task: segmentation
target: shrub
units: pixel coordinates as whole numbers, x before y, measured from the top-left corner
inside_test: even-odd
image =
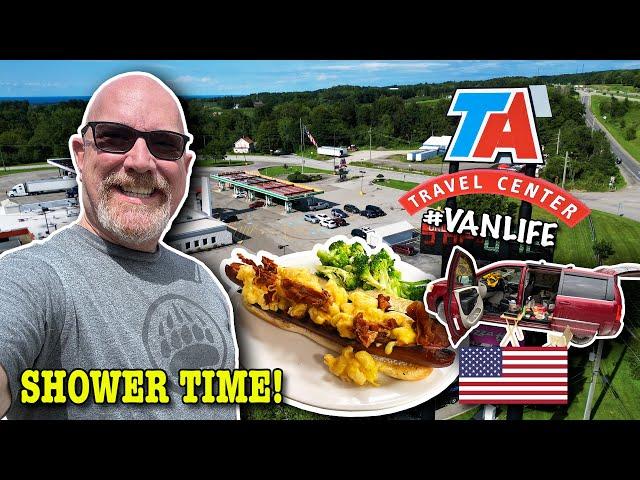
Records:
[[[629,141],[636,139],[637,135],[636,133],[636,129],[634,127],[630,126],[625,131],[624,136],[625,134],[625,139]]]
[[[315,175],[311,175],[303,174],[297,171],[288,175],[287,178],[290,182],[299,183],[305,183],[315,181],[322,179],[322,176],[317,174]]]

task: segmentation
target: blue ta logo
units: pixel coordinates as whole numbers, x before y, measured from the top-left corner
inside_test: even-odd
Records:
[[[445,161],[457,161],[495,163],[499,156],[510,156],[512,163],[544,164],[539,143],[534,117],[534,111],[529,93],[530,88],[536,108],[540,110],[537,116],[551,116],[546,86],[533,86],[529,88],[479,89],[460,89],[456,91],[447,115],[462,117],[445,157]]]

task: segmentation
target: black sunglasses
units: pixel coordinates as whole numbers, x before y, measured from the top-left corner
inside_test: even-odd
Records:
[[[154,131],[140,131],[126,125],[114,122],[95,121],[97,122],[89,122],[82,128],[81,133],[83,138],[88,128],[92,129],[95,144],[98,149],[105,152],[120,154],[125,153],[132,149],[138,138],[143,137],[149,151],[156,158],[163,160],[177,161],[182,157],[189,137],[177,132],[160,130]]]

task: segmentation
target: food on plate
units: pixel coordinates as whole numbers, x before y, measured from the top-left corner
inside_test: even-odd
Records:
[[[325,278],[334,280],[342,287],[349,291],[359,288],[367,290],[375,290],[401,298],[413,300],[419,300],[423,298],[428,280],[423,280],[415,282],[403,281],[399,270],[394,267],[395,261],[386,249],[382,248],[379,252],[369,256],[362,245],[357,242],[350,244],[340,240],[332,243],[327,250],[318,250],[317,255],[323,265],[318,268],[318,273]]]
[[[445,329],[426,312],[422,302],[384,293],[381,289],[345,288],[347,276],[324,268],[330,265],[319,266],[318,273],[306,268],[281,266],[265,255],[259,263],[238,253],[238,261],[225,265],[225,272],[230,279],[242,287],[243,304],[250,312],[276,326],[302,334],[331,350],[339,353],[346,347],[351,347],[358,362],[364,355],[356,356],[357,352],[364,351],[373,356],[377,370],[394,378],[413,380],[424,378],[430,374],[432,369],[452,365],[456,353],[450,349]],[[370,258],[359,243],[363,254],[356,262],[367,262],[367,268],[360,264],[358,272],[368,279],[367,271],[382,287],[385,275],[377,269],[373,254]],[[345,254],[334,249],[326,254],[335,256]],[[332,362],[336,371],[341,361],[339,357]],[[369,263],[374,263],[375,276]],[[363,376],[372,375],[371,369]],[[340,268],[345,272],[352,273],[346,268]],[[390,281],[388,285],[397,285]]]
[[[363,350],[353,353],[353,347],[343,347],[341,354],[337,357],[327,353],[324,357],[324,362],[332,373],[347,382],[353,382],[361,386],[369,383],[375,386],[379,386],[378,379],[378,364],[369,353]]]

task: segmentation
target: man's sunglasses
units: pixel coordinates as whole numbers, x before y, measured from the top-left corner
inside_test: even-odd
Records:
[[[90,127],[93,133],[94,143],[99,150],[109,153],[122,154],[132,149],[138,138],[143,137],[149,151],[156,158],[163,160],[177,161],[182,157],[189,137],[181,133],[161,130],[153,131],[140,131],[126,125],[114,122],[96,121],[98,122],[89,122],[82,128],[81,133],[83,137]]]

